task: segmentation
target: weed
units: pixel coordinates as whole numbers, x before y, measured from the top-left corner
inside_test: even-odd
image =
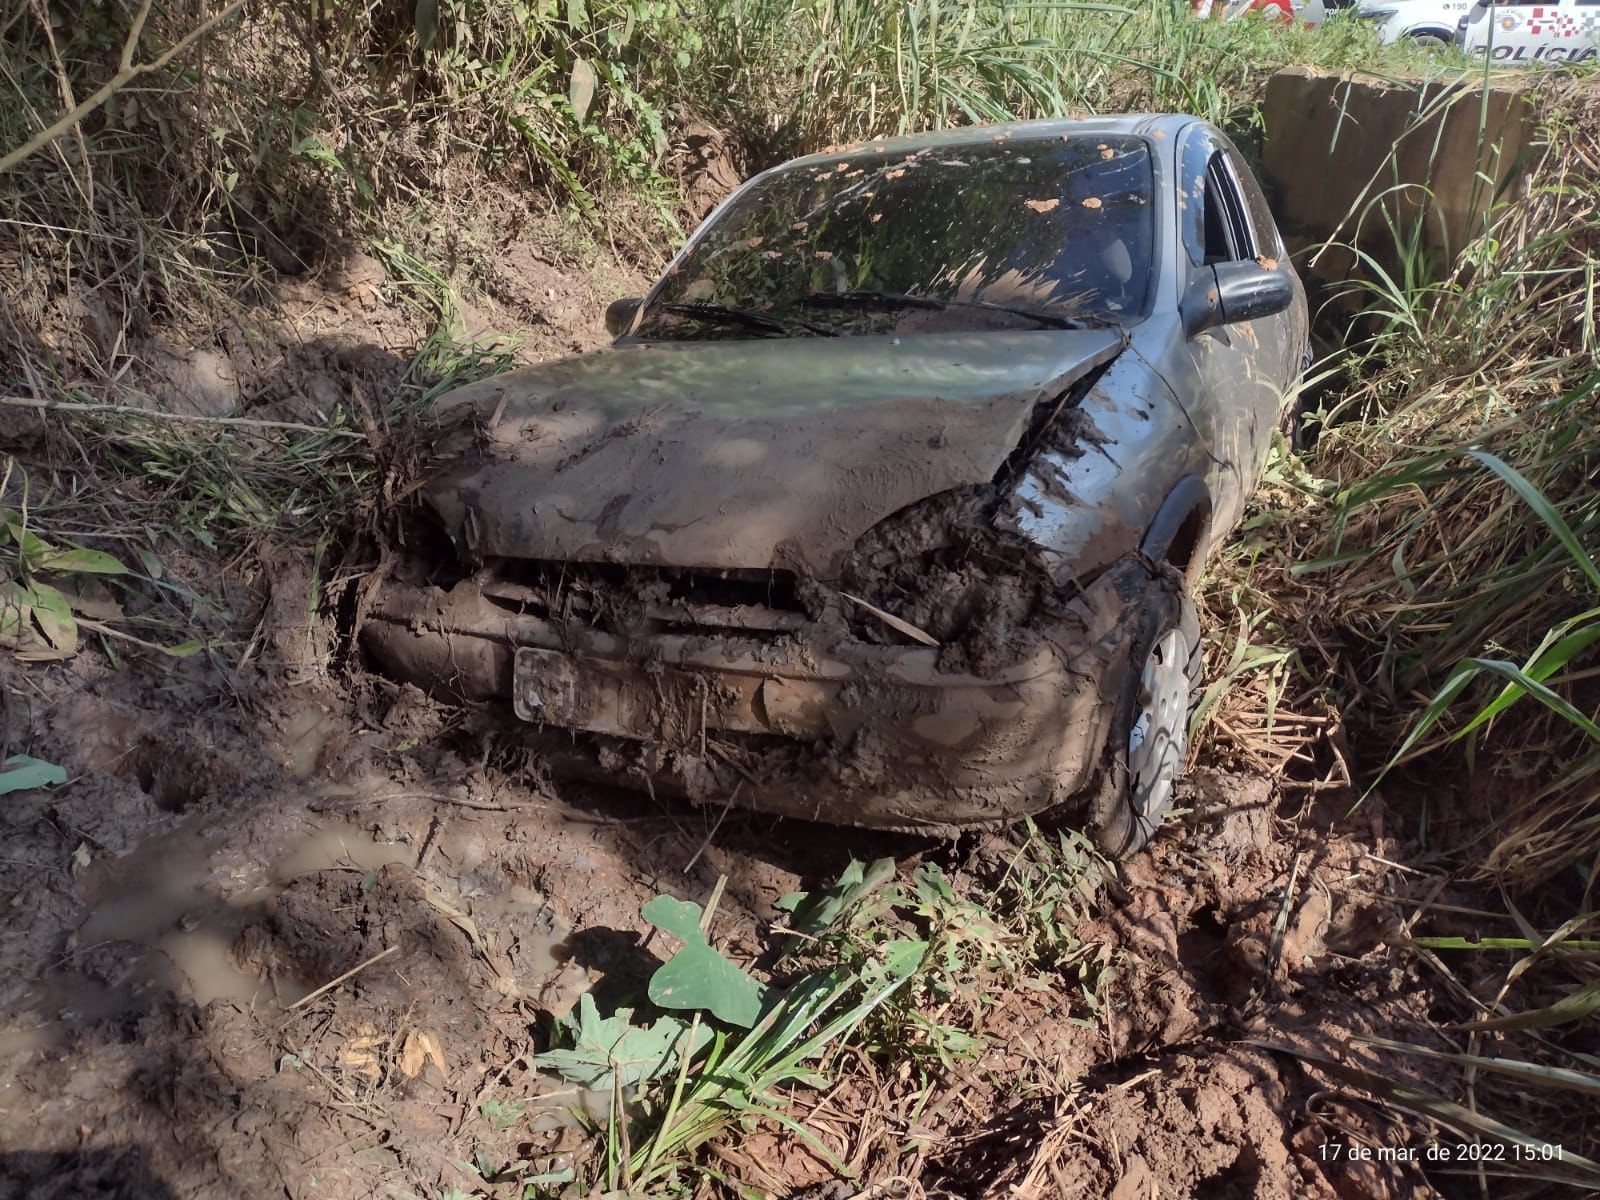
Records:
[[[628,1008],[603,1018],[587,995],[563,1028],[567,1046],[536,1056],[533,1063],[583,1087],[611,1089],[613,1118],[604,1132],[596,1183],[644,1194],[698,1171],[696,1151],[731,1124],[770,1122],[800,1139],[844,1177],[851,1172],[815,1135],[791,1118],[795,1089],[827,1087],[848,1047],[897,1062],[948,1066],[982,1048],[972,1018],[1011,986],[1036,986],[1082,997],[1085,1014],[1093,1016],[1105,956],[1074,933],[1094,896],[1105,864],[1075,832],[1047,836],[1030,825],[983,904],[928,862],[896,881],[892,860],[851,864],[831,887],[785,897],[780,906],[791,918],[773,931],[782,940],[771,983],[761,984],[711,946],[704,935],[710,920],[697,905],[662,895],[645,906],[644,916],[684,944],[649,980],[648,996],[662,1013],[643,1025]]]

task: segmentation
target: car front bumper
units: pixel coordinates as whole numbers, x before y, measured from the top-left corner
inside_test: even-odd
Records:
[[[385,584],[362,631],[362,643],[386,672],[450,701],[505,702],[536,731],[535,741],[557,769],[675,792],[803,818],[846,824],[938,832],[1011,819],[1068,800],[1094,781],[1139,624],[1129,614],[1153,602],[1178,607],[1177,574],[1132,555],[1108,568],[1043,627],[1028,631],[1029,648],[1010,665],[984,676],[941,668],[940,648],[881,646],[841,638],[810,639],[804,629],[772,639],[727,632],[621,637],[509,610],[468,581],[449,590]]]

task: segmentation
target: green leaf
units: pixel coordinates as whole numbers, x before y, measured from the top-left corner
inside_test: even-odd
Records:
[[[1475,951],[1524,950],[1535,950],[1544,948],[1540,943],[1521,937],[1488,937],[1472,940],[1456,935],[1435,937],[1416,937],[1409,939],[1408,944],[1429,949]],[[1558,944],[1564,949],[1583,951],[1600,951],[1600,940],[1565,940]]]
[[[30,586],[33,619],[56,654],[64,658],[71,655],[78,649],[78,627],[66,597],[58,590],[43,583],[34,583]]]
[[[61,573],[125,575],[127,569],[121,561],[109,553],[78,547],[67,550],[51,550],[41,555],[35,566],[36,570]]]
[[[570,1166],[536,1175],[522,1177],[520,1181],[526,1189],[525,1196],[532,1196],[536,1193],[532,1189],[570,1183],[575,1177],[575,1169]]]
[[[673,1017],[663,1017],[647,1028],[630,1024],[631,1009],[619,1009],[612,1017],[600,1018],[592,996],[586,992],[579,999],[573,1048],[548,1051],[531,1059],[536,1068],[555,1071],[568,1081],[587,1088],[629,1087],[675,1070],[685,1049],[692,1058],[711,1038],[714,1031],[702,1025],[689,1041],[687,1024]]]
[[[0,770],[0,795],[23,791],[66,782],[67,774],[63,767],[25,755],[14,755],[6,759]]]
[[[860,862],[852,859],[832,887],[813,893],[798,892],[789,894],[778,900],[775,907],[793,914],[788,926],[801,934],[815,935],[831,927],[840,915],[873,890],[894,876],[895,864],[893,858],[880,858],[864,868]]]
[[[184,658],[192,656],[200,651],[203,647],[200,641],[191,640],[168,647],[163,647],[163,652],[169,656],[177,658]]]
[[[1548,1028],[1585,1019],[1600,1010],[1600,981],[1595,981],[1546,1007],[1503,1016],[1488,1018],[1460,1026],[1465,1031],[1527,1030]]]
[[[53,552],[53,548],[38,537],[13,518],[5,523],[4,528],[18,546],[23,566],[30,570],[35,569],[40,558]]]
[[[1533,510],[1567,551],[1575,563],[1596,587],[1600,589],[1600,570],[1584,549],[1579,539],[1557,510],[1541,492],[1515,469],[1494,455],[1483,451],[1468,451],[1469,456],[1489,468],[1511,487]]]
[[[709,945],[700,927],[702,911],[698,904],[660,895],[642,907],[644,919],[684,941],[684,946],[650,978],[647,994],[652,1002],[663,1008],[682,1010],[706,1010],[723,1021],[746,1028],[753,1026],[760,1015],[765,990],[760,983]]]
[[[431,48],[437,35],[438,25],[438,0],[417,0],[414,16],[414,24],[419,44],[425,49]]]
[[[1537,1155],[1548,1150],[1550,1144],[1541,1139],[1402,1081],[1368,1071],[1307,1049],[1251,1039],[1245,1044],[1296,1057],[1314,1065],[1340,1081],[1360,1089],[1398,1109],[1432,1120],[1468,1137],[1481,1137],[1494,1142],[1521,1147]],[[1600,1186],[1600,1165],[1563,1148],[1562,1156],[1545,1170],[1559,1170],[1562,1177],[1590,1187]]]
[[[1442,1051],[1377,1037],[1358,1036],[1356,1040],[1381,1048],[1505,1075],[1535,1087],[1550,1087],[1580,1092],[1600,1099],[1600,1076],[1573,1070],[1513,1059]]]
[[[9,581],[0,585],[0,645],[15,646],[27,639],[31,641],[31,591],[19,581]]]
[[[1469,663],[1480,670],[1506,678],[1518,687],[1525,694],[1538,701],[1561,716],[1570,724],[1585,732],[1592,739],[1600,742],[1600,725],[1580,711],[1566,699],[1521,671],[1515,664],[1498,660],[1468,659]]]
[[[1571,632],[1565,632],[1572,627],[1569,621],[1550,633],[1524,669],[1526,676],[1540,683],[1600,639],[1600,621],[1593,620],[1599,613],[1593,610],[1582,615],[1594,622]],[[1526,693],[1516,682],[1507,684],[1495,698],[1489,702],[1463,727],[1452,736],[1454,740],[1460,740],[1490,720]]]
[[[887,979],[902,980],[913,974],[923,963],[930,945],[925,940],[895,939],[883,945],[884,957],[880,968]]]
[[[152,551],[141,547],[136,547],[134,552],[147,576],[153,580],[161,580],[164,570],[159,556]]]
[[[575,121],[581,125],[589,111],[596,89],[597,77],[594,67],[583,58],[575,58],[572,66],[568,94]]]

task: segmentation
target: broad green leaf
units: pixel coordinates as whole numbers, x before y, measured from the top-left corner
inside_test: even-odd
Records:
[[[21,560],[25,568],[30,570],[35,569],[40,558],[53,552],[53,548],[14,519],[7,522],[4,528],[19,548]]]
[[[436,38],[438,27],[438,0],[417,0],[414,15],[414,23],[419,45],[425,48],[431,48]]]
[[[887,978],[898,980],[908,978],[922,965],[928,950],[928,943],[922,940],[904,939],[896,939],[883,945],[884,956],[881,967]]]
[[[700,928],[702,910],[698,904],[660,895],[642,907],[642,915],[649,922],[679,938],[685,945],[653,974],[647,989],[650,1000],[661,1007],[682,1010],[706,1010],[723,1021],[746,1028],[753,1026],[760,1015],[765,990],[761,984],[710,946]]]
[[[692,1058],[714,1035],[709,1027],[699,1026],[691,1043],[687,1024],[675,1018],[663,1017],[647,1028],[630,1024],[631,1009],[619,1009],[613,1016],[601,1019],[591,994],[585,993],[579,998],[573,1047],[538,1054],[531,1059],[536,1068],[553,1070],[569,1081],[588,1088],[629,1087],[678,1069],[681,1055],[686,1050]]]
[[[80,547],[65,550],[51,550],[44,553],[34,565],[37,570],[72,574],[125,574],[127,569],[121,561],[109,553]]]
[[[67,772],[58,765],[24,755],[14,755],[6,759],[0,770],[0,795],[67,782]]]
[[[171,646],[162,648],[164,653],[174,658],[184,658],[192,656],[202,649],[202,642],[191,640]]]
[[[76,652],[78,645],[78,627],[66,597],[58,590],[46,584],[35,582],[30,586],[33,618],[49,644],[59,656],[66,657]]]
[[[584,121],[594,97],[597,81],[597,77],[594,67],[585,59],[575,58],[572,66],[568,94],[575,120],[580,124]]]
[[[831,887],[812,893],[798,892],[784,895],[775,906],[792,914],[789,926],[797,932],[814,935],[826,930],[850,907],[894,875],[895,865],[893,858],[882,858],[865,867],[853,858]]]
[[[698,904],[663,895],[653,899],[643,907],[642,914],[647,921],[686,942],[705,941],[704,935],[699,928],[704,912]]]
[[[25,585],[17,581],[10,581],[0,584],[0,645],[15,646],[26,640],[31,640],[31,592]]]

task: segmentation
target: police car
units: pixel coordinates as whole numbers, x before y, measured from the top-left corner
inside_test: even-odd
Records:
[[[1380,39],[1387,43],[1409,38],[1421,44],[1439,46],[1453,42],[1474,53],[1487,56],[1497,64],[1594,62],[1600,54],[1600,0],[1353,0],[1324,0],[1324,17],[1342,8],[1356,18],[1371,22]],[[1305,15],[1315,24],[1319,17],[1308,11]]]
[[[1458,20],[1456,40],[1465,49],[1499,64],[1565,64],[1594,63],[1600,55],[1600,0],[1543,0],[1537,3],[1487,2],[1476,0]]]
[[[1385,44],[1410,39],[1421,45],[1443,46],[1455,42],[1459,23],[1474,6],[1473,0],[1341,0],[1326,0],[1324,17],[1341,10],[1356,18],[1370,23]]]

